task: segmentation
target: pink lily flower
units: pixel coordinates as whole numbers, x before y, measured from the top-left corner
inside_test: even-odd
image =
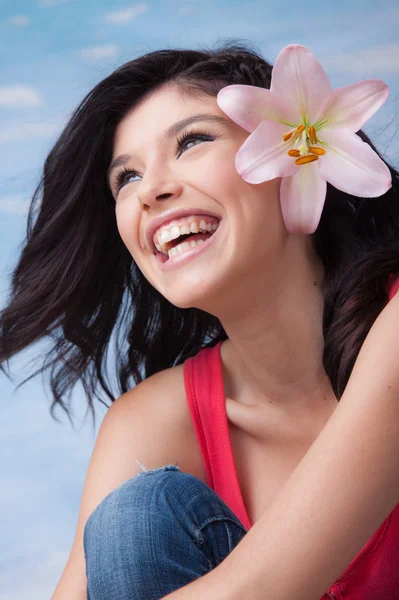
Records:
[[[313,233],[318,226],[326,197],[327,181],[336,188],[354,196],[365,197],[377,197],[387,192],[393,184],[389,169],[367,143],[363,142],[356,133],[387,99],[389,92],[388,87],[381,79],[366,80],[333,90],[323,68],[308,48],[300,45],[288,45],[280,52],[273,67],[270,90],[250,85],[230,85],[223,88],[217,96],[218,105],[234,122],[251,133],[237,153],[235,165],[240,176],[248,183],[258,184],[281,176],[280,199],[283,217],[287,230],[293,233]]]

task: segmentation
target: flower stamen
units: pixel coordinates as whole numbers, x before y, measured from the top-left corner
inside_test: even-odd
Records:
[[[289,141],[288,140],[292,139],[292,141],[297,140],[301,137],[302,137],[304,142],[306,141],[306,129],[305,125],[302,125],[302,124],[291,130],[285,134],[282,135],[284,143],[285,142]]]
[[[295,162],[295,164],[300,165],[306,164],[318,160],[318,156],[311,154],[312,155],[301,156],[301,157],[296,159]]]
[[[322,148],[315,146],[318,142],[316,134],[316,130],[314,126],[309,126],[302,124],[292,129],[282,136],[285,143],[290,140],[291,149],[286,152],[287,155],[296,159],[294,164],[301,165],[313,162],[326,153],[326,151]]]
[[[319,155],[323,155],[327,152],[322,148],[311,146],[309,146],[307,150],[313,154]]]
[[[318,140],[317,141],[316,131],[315,127],[313,125],[309,127],[308,133],[310,141],[312,145],[317,144]]]

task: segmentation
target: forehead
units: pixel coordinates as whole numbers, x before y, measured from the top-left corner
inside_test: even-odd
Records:
[[[165,139],[164,133],[172,124],[194,114],[203,113],[214,114],[226,118],[226,114],[221,111],[217,104],[216,97],[210,96],[204,96],[200,98],[194,98],[184,93],[176,87],[166,86],[147,96],[136,106],[130,110],[117,126],[114,138],[113,157],[129,149],[132,145],[139,146],[146,141],[161,142]]]

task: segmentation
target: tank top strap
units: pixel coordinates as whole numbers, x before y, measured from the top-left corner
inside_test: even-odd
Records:
[[[207,479],[206,483],[216,492],[236,515],[246,528],[250,530],[251,524],[244,503],[240,488],[234,459],[229,431],[226,411],[224,385],[220,349],[222,342],[218,342],[215,346],[203,348],[193,357],[186,360],[184,364],[184,376],[187,401],[204,464]]]

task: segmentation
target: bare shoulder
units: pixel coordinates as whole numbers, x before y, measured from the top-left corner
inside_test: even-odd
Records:
[[[149,469],[153,469],[168,463],[172,464],[177,462],[182,471],[188,472],[205,481],[206,477],[201,455],[187,402],[184,381],[184,365],[179,365],[159,372],[151,376],[139,384],[141,394],[135,394],[136,387],[118,399],[115,408],[124,412],[129,423],[129,419],[137,419],[137,413],[141,411],[145,433],[151,441],[145,456],[136,458]]]
[[[181,470],[206,481],[203,463],[186,399],[184,380],[184,366],[180,365],[160,372],[149,377],[121,396],[110,406],[101,424],[89,464],[84,485],[74,541],[69,558],[53,596],[51,600],[63,600],[69,598],[80,600],[86,600],[86,579],[83,540],[84,529],[88,518],[102,500],[122,483],[138,474],[137,460],[148,469],[155,469],[165,465],[178,463]]]

